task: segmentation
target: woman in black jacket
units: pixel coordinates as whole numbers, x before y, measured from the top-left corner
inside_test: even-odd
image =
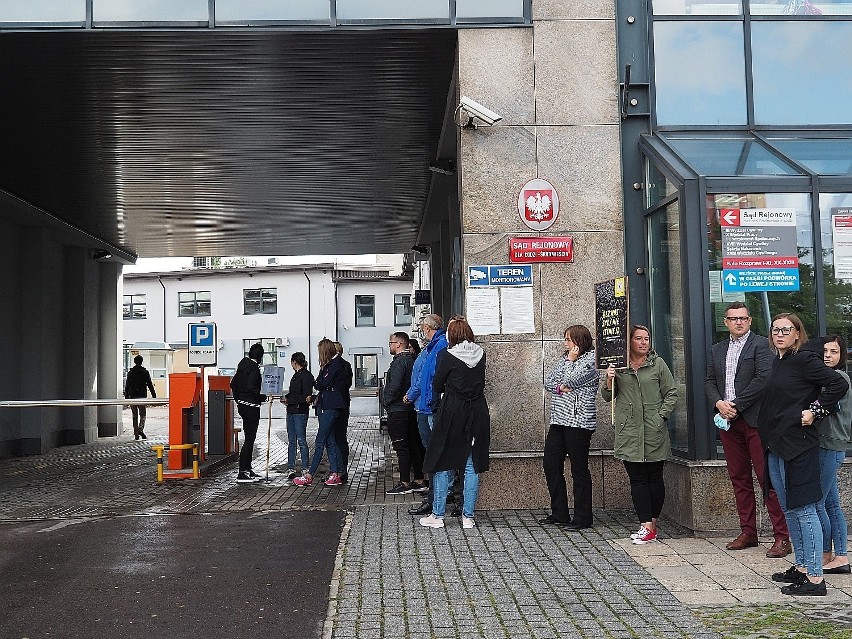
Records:
[[[314,403],[319,423],[312,462],[308,471],[301,476],[294,479],[294,484],[301,486],[311,485],[322,458],[324,450],[328,451],[330,474],[324,482],[326,486],[336,486],[342,483],[340,476],[340,456],[334,433],[334,426],[341,409],[345,408],[346,402],[343,388],[346,382],[346,372],[332,340],[324,339],[318,343],[318,354],[321,367],[313,385],[319,392]]]
[[[466,529],[474,528],[474,512],[479,486],[479,474],[489,470],[490,427],[490,412],[484,396],[486,358],[483,349],[475,343],[473,331],[464,317],[454,316],[447,327],[448,348],[439,354],[432,386],[434,403],[440,398],[431,434],[423,465],[423,471],[433,473],[434,497],[432,514],[419,520],[421,525],[433,528],[444,528],[444,519],[450,476],[456,469],[464,468],[462,526]]]
[[[782,313],[773,318],[771,333],[772,346],[777,353],[762,401],[758,418],[758,429],[767,459],[767,473],[785,514],[795,555],[795,565],[785,571],[772,574],[773,581],[788,583],[780,590],[785,595],[826,595],[826,587],[823,578],[822,557],[823,545],[821,524],[817,512],[817,504],[822,498],[820,479],[819,446],[819,433],[814,421],[830,414],[848,390],[848,384],[839,373],[825,366],[821,354],[805,346],[808,336],[799,318],[793,313]]]
[[[288,479],[294,479],[297,475],[295,468],[297,445],[301,454],[301,466],[303,470],[307,470],[310,460],[309,449],[306,439],[306,434],[309,411],[309,403],[312,398],[313,388],[315,380],[312,374],[308,369],[305,355],[301,352],[294,352],[291,358],[291,365],[294,371],[290,381],[288,393],[280,400],[287,405],[288,463]]]

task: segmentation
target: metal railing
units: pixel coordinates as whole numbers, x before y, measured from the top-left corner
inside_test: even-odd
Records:
[[[168,405],[169,401],[168,398],[147,398],[145,399],[100,399],[84,400],[66,399],[44,400],[14,400],[0,401],[0,408],[22,408],[45,407],[75,407],[98,406],[125,405],[130,406],[134,405],[143,406]]]

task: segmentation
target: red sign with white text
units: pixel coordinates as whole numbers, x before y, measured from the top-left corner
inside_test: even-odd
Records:
[[[509,263],[544,263],[573,262],[573,238],[569,236],[552,236],[548,237],[509,237]]]

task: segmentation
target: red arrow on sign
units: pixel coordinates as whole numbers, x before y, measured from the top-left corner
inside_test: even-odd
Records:
[[[740,213],[740,209],[720,209],[720,224],[723,226],[739,226]]]

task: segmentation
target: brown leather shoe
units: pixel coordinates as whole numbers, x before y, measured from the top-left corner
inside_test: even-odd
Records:
[[[743,533],[742,533],[736,538],[725,546],[729,550],[733,550],[735,551],[758,546],[759,542],[757,537]]]
[[[773,545],[766,553],[766,557],[771,558],[782,558],[790,554],[792,550],[789,539],[776,540]]]

